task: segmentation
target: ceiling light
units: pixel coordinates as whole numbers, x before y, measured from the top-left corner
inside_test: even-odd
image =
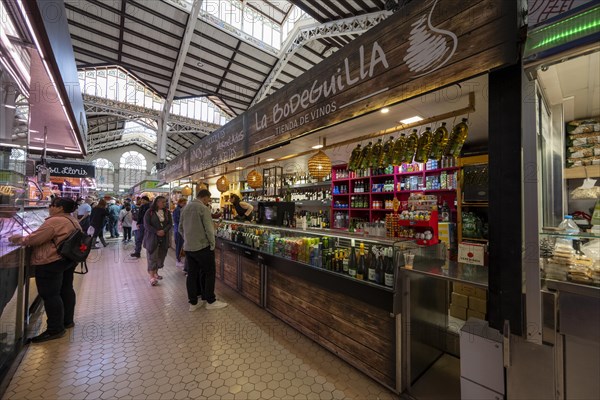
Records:
[[[389,108],[385,107],[381,109],[381,113],[385,113],[384,114],[389,112]]]
[[[275,160],[274,158],[267,158],[266,160],[267,162],[271,162]]]
[[[312,150],[313,149],[317,150],[323,148],[323,145],[321,144],[317,144],[319,145],[312,146]]]
[[[203,67],[204,66],[203,62],[200,61],[196,63],[198,67]]]
[[[415,116],[402,120],[398,121],[403,124],[410,124],[418,122],[423,120],[425,118],[423,118],[419,116]]]
[[[8,105],[4,105],[5,108],[14,109],[16,109],[16,106]]]
[[[245,169],[243,167],[239,166],[235,168],[237,169],[235,170],[240,170]]]

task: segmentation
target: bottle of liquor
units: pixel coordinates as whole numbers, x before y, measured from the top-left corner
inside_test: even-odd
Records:
[[[377,257],[375,246],[373,246],[372,245],[370,253],[369,251],[368,266],[368,280],[375,283],[376,279]]]
[[[394,271],[393,254],[393,250],[392,248],[388,248],[386,252],[385,266],[384,281],[385,286],[389,287],[393,287],[394,285]]]
[[[349,273],[349,262],[348,251],[346,250],[342,250],[342,273],[347,274]],[[353,250],[352,248],[352,252],[353,254]]]
[[[361,155],[360,164],[358,168],[359,170],[363,170],[369,167],[369,162],[372,150],[373,147],[372,142],[368,142],[367,146],[365,146],[362,150]]]
[[[467,126],[468,118],[463,118],[461,122],[454,126],[450,135],[449,141],[445,151],[445,155],[456,158],[460,156],[460,153],[468,135],[468,124]]]
[[[360,243],[360,247],[359,254],[357,262],[356,278],[360,280],[365,280],[367,277],[367,267],[366,263],[367,263],[365,254],[364,243]]]
[[[384,283],[385,266],[384,255],[387,251],[387,249],[381,249],[377,258],[377,263],[375,273],[375,282],[378,284],[383,285]]]
[[[348,273],[350,277],[356,278],[357,276],[357,272],[358,262],[356,254],[355,244],[355,240],[351,238],[351,246],[348,265]]]
[[[368,166],[374,169],[378,168],[379,162],[380,157],[383,152],[383,142],[381,138],[379,138],[376,144],[373,146]]]
[[[444,201],[442,205],[440,215],[441,213],[441,221],[444,222],[450,222],[450,209],[446,201]]]
[[[349,160],[347,169],[351,171],[355,171],[357,169],[357,165],[359,165],[362,151],[361,144],[358,144],[356,148],[352,151],[351,156]]]
[[[433,143],[430,151],[429,158],[434,159],[440,161],[442,158],[448,142],[449,136],[448,131],[446,127],[446,122],[443,122],[441,126],[436,129],[433,134]]]
[[[404,152],[404,148],[406,140],[406,136],[403,132],[400,137],[395,141],[393,149],[392,164],[395,165],[400,165],[404,162],[403,160]]]
[[[417,129],[413,129],[412,133],[408,137],[405,143],[403,155],[403,162],[408,163],[412,162],[416,152],[418,144],[418,138]]]
[[[426,127],[426,130],[421,135],[418,140],[418,145],[417,150],[415,156],[415,161],[425,163],[423,162],[427,162],[431,148],[433,139],[433,134],[431,131],[431,127]]]

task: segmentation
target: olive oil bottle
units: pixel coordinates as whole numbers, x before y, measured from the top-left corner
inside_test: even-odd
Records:
[[[374,169],[378,167],[379,159],[383,151],[383,142],[381,138],[380,137],[375,145],[373,145],[373,146],[370,158],[369,164],[368,166]]]
[[[360,162],[357,169],[366,169],[370,166],[368,165],[372,150],[372,142],[370,142],[362,149]]]
[[[355,171],[360,163],[360,159],[362,151],[361,144],[358,144],[352,152],[348,163],[348,170],[351,171]]]
[[[406,143],[404,147],[403,158],[403,162],[408,163],[412,162],[416,152],[418,144],[418,140],[419,138],[417,133],[417,129],[413,129],[412,133],[407,137]]]
[[[395,141],[393,148],[392,164],[395,165],[401,165],[403,162],[404,153],[404,148],[406,140],[406,136],[403,132],[400,137]]]
[[[379,169],[380,168],[385,168],[392,164],[393,152],[394,142],[394,138],[390,136],[383,146],[383,150],[381,155],[380,156],[378,164]]]
[[[417,149],[415,156],[415,161],[422,163],[427,162],[431,148],[433,140],[433,134],[431,131],[431,127],[426,127],[425,131],[421,133],[421,135],[418,140],[418,144]]]
[[[448,131],[446,127],[446,122],[443,122],[441,126],[436,129],[433,134],[433,143],[429,155],[429,159],[434,159],[439,161],[442,159],[445,150],[448,143],[449,135]]]
[[[463,118],[461,122],[454,126],[450,135],[449,141],[445,151],[445,155],[450,156],[456,158],[460,156],[460,153],[468,135],[468,124],[467,126],[468,118]]]

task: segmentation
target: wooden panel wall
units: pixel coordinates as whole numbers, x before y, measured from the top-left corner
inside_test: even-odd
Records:
[[[261,305],[261,289],[260,268],[257,260],[253,260],[243,256],[240,257],[241,279],[240,285],[241,287],[241,294],[258,305]]]
[[[278,271],[276,267],[269,266],[267,270],[267,296],[265,305],[268,310],[304,334],[365,373],[390,387],[396,387],[395,334],[395,321],[387,312],[363,302],[309,283],[297,277],[290,277]]]
[[[238,252],[233,251],[228,245],[223,252],[223,280],[225,284],[226,284],[235,290],[238,290]]]
[[[216,279],[223,280],[222,267],[221,262],[222,264],[222,256],[223,252],[220,246],[218,244],[215,249],[215,255],[216,275]]]

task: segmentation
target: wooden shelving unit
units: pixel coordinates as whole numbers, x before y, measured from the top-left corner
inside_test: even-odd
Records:
[[[474,238],[463,238],[462,233],[463,224],[462,221],[462,215],[463,209],[467,209],[474,208],[479,210],[488,208],[488,202],[463,202],[463,195],[464,181],[463,168],[464,166],[485,164],[489,163],[488,155],[478,155],[480,156],[464,157],[459,159],[458,164],[461,168],[458,175],[457,184],[457,235],[458,243],[465,241],[469,241],[479,243],[488,243],[488,239]]]

